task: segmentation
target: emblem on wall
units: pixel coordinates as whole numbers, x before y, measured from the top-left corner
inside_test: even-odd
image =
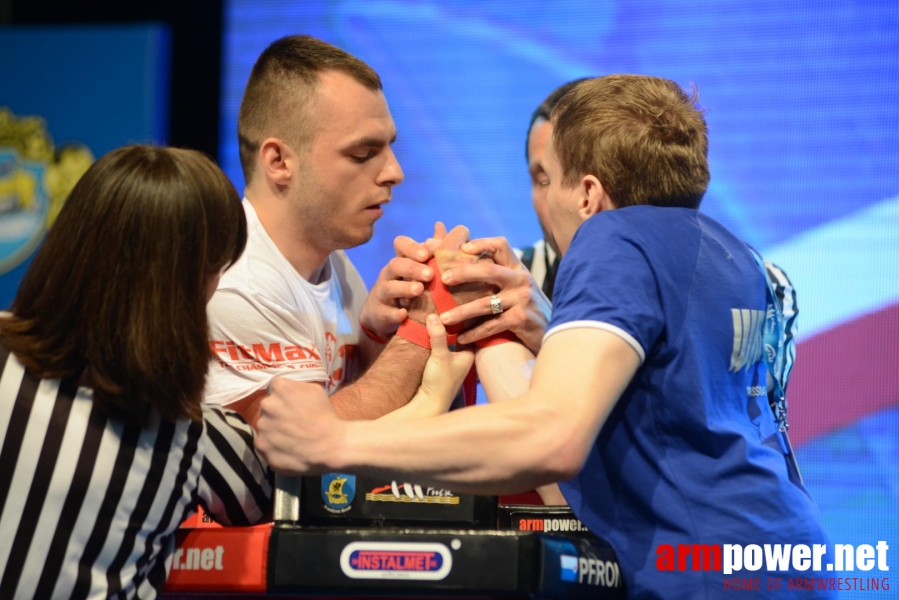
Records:
[[[73,187],[94,161],[92,152],[83,144],[66,144],[56,149],[43,119],[36,116],[17,117],[7,107],[0,107],[0,274],[10,271],[30,256],[42,239],[45,232],[53,223]]]

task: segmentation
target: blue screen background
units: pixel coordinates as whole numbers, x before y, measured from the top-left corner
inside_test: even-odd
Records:
[[[220,162],[239,190],[243,187],[236,142],[236,117],[242,91],[255,58],[272,40],[301,32],[324,39],[365,60],[379,72],[399,136],[394,148],[406,174],[370,243],[349,253],[369,286],[392,253],[393,236],[427,237],[435,220],[469,225],[474,237],[504,235],[515,245],[530,245],[542,235],[532,209],[524,152],[529,115],[549,92],[570,79],[614,73],[637,73],[661,76],[698,89],[709,127],[712,182],[701,208],[783,267],[799,290],[800,344],[790,398],[799,461],[834,542],[860,544],[888,540],[892,571],[899,569],[899,190],[899,4],[892,2],[664,1],[583,3],[342,1],[313,3],[231,0],[226,3]],[[842,592],[844,598],[868,596],[870,592]]]

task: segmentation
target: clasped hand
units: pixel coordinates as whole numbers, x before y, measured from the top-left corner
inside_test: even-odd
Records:
[[[505,331],[511,331],[535,354],[539,351],[551,311],[551,304],[504,237],[495,237],[468,241],[466,228],[458,227],[448,234],[442,223],[436,223],[433,237],[422,244],[406,236],[397,237],[393,243],[397,255],[382,270],[363,308],[361,323],[382,337],[389,337],[408,316],[412,301],[424,295],[425,286],[438,274],[425,264],[432,256],[436,256],[440,265],[442,281],[451,288],[459,306],[440,315],[445,326],[464,324],[471,327],[458,338],[460,344],[472,344]],[[496,316],[489,297],[495,293],[500,301],[502,312]],[[451,259],[441,261],[441,251],[448,251]],[[465,288],[470,284],[482,284],[480,288]],[[493,260],[481,260],[487,255]]]

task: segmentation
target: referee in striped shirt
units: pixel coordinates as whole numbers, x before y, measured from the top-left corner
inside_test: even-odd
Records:
[[[166,582],[166,559],[174,552],[174,530],[200,504],[221,523],[247,525],[260,521],[271,511],[270,469],[254,449],[254,432],[237,414],[200,404],[209,355],[205,306],[222,271],[241,255],[246,241],[246,225],[240,199],[230,182],[209,159],[193,151],[134,146],[114,151],[98,160],[77,184],[23,280],[10,312],[0,317],[0,598],[154,598]]]

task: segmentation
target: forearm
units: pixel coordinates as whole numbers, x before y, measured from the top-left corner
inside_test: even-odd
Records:
[[[274,380],[272,392],[261,404],[257,446],[275,470],[288,474],[318,474],[337,471],[366,475],[400,477],[464,492],[511,493],[574,477],[580,470],[609,414],[640,366],[640,354],[616,333],[594,328],[573,328],[549,337],[537,362],[530,391],[518,399],[468,408],[416,421],[347,421],[338,417],[324,391],[314,385]]]
[[[333,394],[330,398],[335,410],[341,418],[351,420],[377,419],[407,404],[418,388],[423,370],[429,355],[429,350],[410,343],[395,336],[386,346],[378,357],[357,381]]]
[[[388,473],[407,476],[425,484],[446,487],[464,493],[512,493],[524,491],[565,478],[571,474],[570,448],[563,433],[567,425],[556,411],[533,398],[525,397],[516,401],[470,408],[438,417],[411,422],[347,422],[339,444],[332,444],[326,460],[329,468],[362,474],[378,475]]]
[[[359,364],[363,373],[374,363],[381,352],[385,349],[386,345],[375,341],[363,334],[360,339],[358,347],[359,355]]]
[[[479,377],[489,402],[497,402],[524,395],[528,390],[535,359],[533,355],[522,343],[507,343],[481,349],[476,355]],[[553,483],[535,488],[545,505],[563,505],[567,504],[557,484]]]
[[[489,402],[495,402],[518,397],[523,395],[529,390],[531,376],[535,361],[534,355],[521,343],[510,342],[487,347],[477,351],[475,360],[479,379]]]
[[[416,395],[411,399],[409,403],[394,410],[381,417],[379,421],[408,421],[422,419],[430,417],[437,416],[446,412],[446,407],[442,406],[437,403]]]

